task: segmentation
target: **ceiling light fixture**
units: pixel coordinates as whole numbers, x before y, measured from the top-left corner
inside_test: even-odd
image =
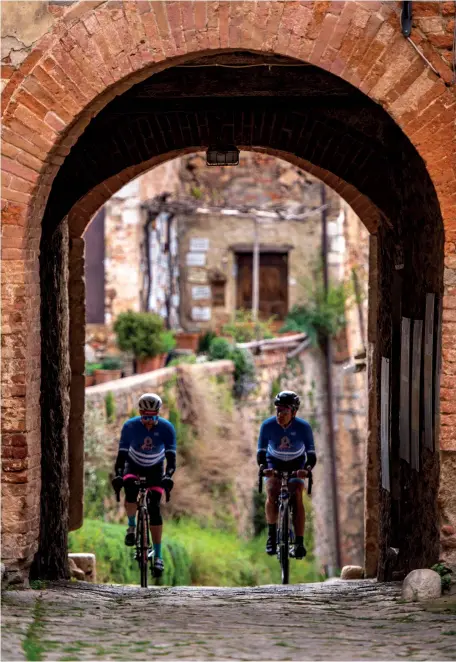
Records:
[[[233,145],[226,145],[216,144],[208,147],[206,154],[206,165],[211,166],[235,166],[239,165],[239,149]]]

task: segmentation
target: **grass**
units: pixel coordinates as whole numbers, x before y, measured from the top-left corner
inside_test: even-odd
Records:
[[[22,644],[26,660],[36,661],[38,662],[43,659],[44,647],[43,643],[40,639],[40,635],[43,629],[43,617],[44,609],[42,601],[39,597],[35,603],[32,622],[28,628]]]
[[[265,535],[249,540],[242,539],[237,534],[210,528],[202,527],[192,520],[168,521],[164,527],[163,548],[166,571],[164,585],[243,586],[280,583],[280,570],[277,558],[267,556],[264,551]],[[85,520],[83,528],[70,533],[70,551],[75,552],[91,552],[96,554],[97,562],[97,581],[103,583],[138,583],[139,572],[131,549],[124,546],[125,525],[89,520]],[[291,561],[290,583],[305,583],[319,580],[315,563],[311,560]]]

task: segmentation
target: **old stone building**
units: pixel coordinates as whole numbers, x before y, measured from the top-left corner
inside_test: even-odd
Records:
[[[331,233],[330,241],[337,241],[333,228],[340,213],[353,213],[340,197],[314,177],[278,158],[242,152],[240,166],[228,169],[207,167],[205,156],[199,154],[181,158],[160,166],[125,186],[113,196],[95,216],[85,233],[86,302],[88,330],[95,330],[91,325],[111,324],[119,312],[130,310],[150,310],[168,318],[166,299],[174,285],[174,315],[169,326],[190,331],[218,328],[232,318],[235,310],[252,308],[252,267],[255,232],[259,246],[259,312],[261,318],[282,321],[293,305],[306,299],[306,288],[321,260],[321,215],[325,210]],[[149,223],[148,201],[155,207],[151,217],[154,225],[170,223],[173,237],[169,244],[166,227],[145,232]],[[166,204],[156,206],[156,197],[169,193]],[[340,270],[335,276],[339,281],[343,275]],[[339,258],[343,263],[343,246]]]
[[[441,555],[454,563],[456,515],[454,498],[456,438],[454,415],[456,363],[454,359],[456,275],[455,134],[455,93],[452,48],[454,2],[415,2],[410,26],[401,24],[402,2],[111,2],[95,0],[91,2],[3,2],[2,211],[2,461],[3,555],[8,567],[26,575],[33,561],[35,575],[60,578],[67,573],[66,543],[68,528],[81,525],[82,507],[72,496],[80,489],[82,428],[84,409],[84,231],[96,211],[126,183],[160,163],[222,143],[279,157],[320,178],[348,202],[370,233],[368,346],[369,412],[367,447],[366,568],[385,580],[414,568],[432,565]]]

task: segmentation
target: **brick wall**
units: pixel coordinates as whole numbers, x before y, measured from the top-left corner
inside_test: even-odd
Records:
[[[126,182],[147,168],[196,146],[169,140],[169,125],[160,127],[156,136],[162,148],[122,163],[118,170],[89,167],[82,158],[68,180],[64,176],[65,164],[82,153],[79,138],[93,117],[118,95],[167,65],[168,57],[180,63],[209,50],[239,49],[293,57],[310,63],[352,84],[387,112],[414,147],[392,173],[391,152],[385,162],[392,178],[382,182],[379,151],[365,152],[361,143],[348,139],[320,111],[315,123],[310,122],[306,149],[295,158],[288,151],[298,145],[285,117],[272,133],[277,140],[261,140],[268,153],[287,153],[288,159],[319,176],[342,194],[366,223],[378,217],[371,203],[386,197],[393,201],[392,190],[409,191],[410,198],[396,209],[383,205],[379,233],[379,306],[378,329],[382,339],[378,352],[389,351],[388,315],[394,247],[392,219],[413,222],[412,245],[406,251],[411,269],[407,277],[411,312],[418,319],[426,290],[441,293],[444,286],[443,349],[451,349],[456,334],[452,300],[455,283],[456,218],[454,170],[449,167],[455,144],[454,124],[455,88],[445,84],[452,78],[448,46],[454,12],[451,3],[416,3],[413,37],[438,72],[434,73],[399,32],[399,2],[278,3],[258,2],[255,6],[231,2],[165,3],[150,2],[117,4],[76,2],[68,6],[45,5],[53,19],[34,20],[37,5],[24,3],[25,26],[39,26],[29,42],[19,33],[24,49],[17,59],[11,49],[3,63],[2,257],[3,337],[3,453],[2,482],[25,485],[27,534],[9,529],[4,543],[28,564],[36,548],[38,525],[32,497],[40,487],[40,300],[38,255],[41,227],[56,226],[70,211],[70,236],[79,237],[93,212]],[[449,404],[456,398],[456,365],[447,351],[443,357],[440,449],[446,469],[440,477],[447,482],[456,446],[456,430]],[[382,132],[381,122],[373,122],[376,139],[400,135],[391,128]],[[438,463],[433,463],[431,492],[437,491]],[[13,460],[11,448],[26,448],[26,458]],[[169,115],[170,124],[184,136],[189,126],[173,124],[176,117]],[[341,124],[345,127],[361,114],[347,112]],[[448,504],[444,519],[455,525],[456,515]],[[206,117],[190,116],[204,128]],[[128,44],[128,54],[119,55],[123,45]],[[85,189],[71,192],[84,181]],[[440,270],[444,252],[445,271]],[[300,128],[306,124],[298,115]]]

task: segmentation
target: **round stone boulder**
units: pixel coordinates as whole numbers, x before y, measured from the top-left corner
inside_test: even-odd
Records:
[[[96,559],[95,554],[87,553],[70,553],[69,555],[70,563],[72,559],[76,565],[79,569],[83,571],[85,577],[85,581],[96,583]]]
[[[341,574],[341,579],[346,580],[358,580],[364,578],[364,571],[363,567],[353,565],[343,566]]]
[[[410,572],[405,578],[402,587],[402,598],[408,602],[423,601],[440,598],[442,592],[441,579],[440,575],[436,572],[430,569],[418,569]]]

